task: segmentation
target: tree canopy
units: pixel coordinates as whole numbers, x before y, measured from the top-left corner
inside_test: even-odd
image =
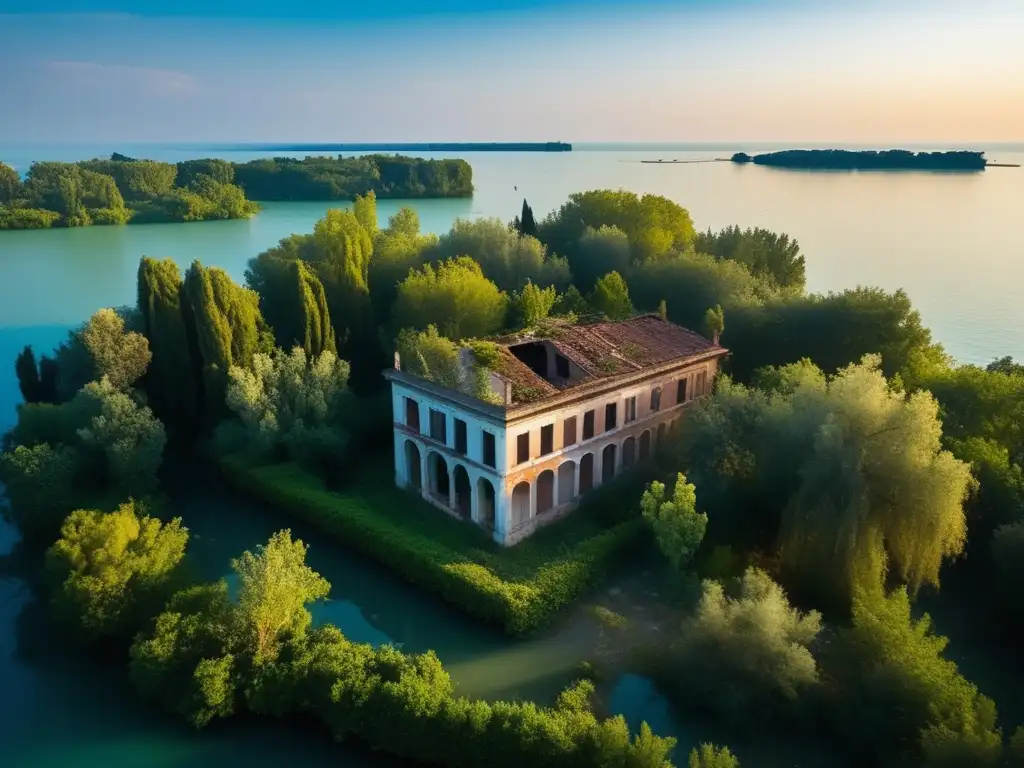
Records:
[[[399,286],[394,311],[394,325],[398,328],[426,329],[430,325],[436,325],[442,334],[453,340],[491,336],[503,327],[509,298],[496,285],[485,277],[479,265],[469,257],[460,257],[440,263],[436,268],[427,263],[421,270],[413,270]]]

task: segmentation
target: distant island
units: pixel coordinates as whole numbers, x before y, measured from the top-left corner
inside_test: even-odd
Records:
[[[270,158],[241,163],[209,158],[170,163],[137,159],[114,153],[110,158],[76,162],[34,162],[23,181],[16,170],[0,162],[0,229],[31,229],[131,223],[183,222],[247,218],[260,210],[257,201],[297,201],[350,200],[372,192],[379,198],[429,198],[472,197],[472,167],[463,159],[429,160],[398,155],[370,155],[355,157]]]
[[[753,156],[740,152],[733,155],[730,161],[740,164],[750,163],[772,167],[802,169],[867,170],[907,170],[970,171],[983,170],[987,164],[983,152],[960,151],[938,152],[915,152],[904,150],[872,151],[826,150],[787,150]]]
[[[565,152],[572,151],[572,145],[564,142],[443,142],[439,143],[328,143],[296,144],[244,144],[227,145],[215,148],[218,151],[240,151],[305,152],[481,152],[499,151],[520,152]]]

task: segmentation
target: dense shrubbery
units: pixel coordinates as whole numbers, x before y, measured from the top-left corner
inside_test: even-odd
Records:
[[[24,184],[6,181],[0,195],[0,229],[43,228],[57,224],[67,226],[160,222],[180,222],[249,217],[258,211],[258,206],[247,199],[241,188],[230,183],[223,174],[211,175],[194,172],[199,169],[192,166],[182,175],[174,164],[132,159],[115,154],[111,159],[66,163],[38,162],[31,167]],[[180,176],[181,184],[174,186]],[[212,165],[208,169],[217,172]]]
[[[366,155],[355,157],[308,157],[302,160],[287,158],[262,159],[234,165],[234,178],[250,198],[257,200],[349,200],[373,191],[380,198],[424,198],[467,197],[473,195],[472,169],[465,160],[426,160],[404,156]]]
[[[565,690],[551,709],[528,703],[489,703],[456,697],[451,679],[434,654],[407,655],[388,645],[378,649],[350,642],[330,624],[313,630],[307,604],[327,596],[331,586],[305,564],[306,546],[282,530],[254,553],[246,552],[231,564],[238,579],[238,596],[232,600],[225,582],[188,586],[172,596],[151,622],[137,611],[165,586],[179,563],[187,535],[174,521],[165,527],[126,508],[110,515],[80,511],[71,516],[50,555],[62,616],[100,636],[124,629],[123,622],[130,617],[139,631],[130,649],[130,678],[141,695],[198,727],[243,710],[280,717],[305,713],[321,719],[338,740],[355,737],[392,754],[446,766],[606,766],[610,768],[668,768],[674,740],[656,737],[645,724],[634,738],[621,716],[601,721],[592,712],[593,685],[582,681]]]
[[[375,490],[367,481],[361,491],[350,490],[341,495],[329,492],[320,479],[294,465],[256,466],[236,456],[227,456],[221,462],[226,475],[235,487],[314,525],[390,567],[409,580],[435,592],[475,616],[502,625],[509,633],[524,634],[551,620],[556,612],[570,603],[640,537],[643,523],[635,517],[605,530],[590,528],[562,553],[559,546],[544,546],[557,531],[542,531],[537,542],[529,541],[512,550],[500,553],[482,531],[438,514],[419,499],[384,484]],[[601,493],[587,504],[601,505]],[[579,517],[590,517],[584,508]]]

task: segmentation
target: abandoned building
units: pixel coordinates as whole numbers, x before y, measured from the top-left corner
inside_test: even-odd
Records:
[[[653,455],[690,402],[710,392],[719,362],[727,350],[697,334],[652,314],[621,321],[561,326],[543,337],[507,338],[493,343],[485,374],[486,400],[403,371],[397,355],[394,369],[384,372],[392,387],[396,484],[415,491],[443,510],[484,527],[499,544],[512,545],[571,510],[583,495]],[[459,356],[465,366],[474,356],[468,347]]]

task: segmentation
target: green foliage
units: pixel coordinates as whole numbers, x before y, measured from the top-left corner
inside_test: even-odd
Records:
[[[435,324],[444,336],[454,340],[492,335],[503,327],[508,301],[507,296],[485,277],[478,264],[467,256],[443,262],[435,268],[428,263],[422,270],[413,270],[399,286],[394,311],[394,326],[399,329],[404,328],[424,329]]]
[[[243,439],[247,451],[275,456],[283,454],[318,468],[339,462],[345,457],[350,440],[341,422],[350,368],[347,362],[339,359],[330,351],[310,360],[300,346],[287,353],[278,349],[271,355],[259,353],[254,356],[251,368],[231,366],[226,397],[227,406],[240,420],[244,428]]]
[[[841,630],[830,645],[823,663],[831,682],[839,714],[837,726],[861,754],[898,766],[923,755],[927,765],[997,765],[1002,749],[994,705],[958,672],[957,665],[942,656],[948,640],[932,633],[929,615],[913,620],[908,593],[902,588],[885,597],[877,588],[854,599],[853,627]]]
[[[554,252],[567,256],[575,275],[579,242],[588,227],[599,228],[606,225],[618,228],[628,235],[633,261],[643,262],[663,256],[671,251],[683,252],[689,250],[695,242],[696,232],[688,212],[677,204],[659,195],[646,195],[639,197],[633,193],[620,190],[595,190],[571,195],[569,200],[556,212],[547,217],[540,225],[540,238]]]
[[[464,160],[427,160],[397,155],[363,155],[350,157],[308,157],[302,160],[287,158],[262,159],[234,165],[235,182],[254,200],[349,200],[372,191],[380,198],[410,199],[423,198],[469,197],[473,190],[471,166]]]
[[[798,295],[803,292],[806,283],[805,262],[797,242],[785,234],[779,234],[760,228],[742,230],[735,225],[715,233],[710,230],[697,236],[695,246],[697,252],[709,254],[720,260],[730,260],[745,265],[754,276],[764,280],[784,293]]]
[[[575,285],[570,285],[566,292],[558,296],[554,305],[551,311],[553,315],[561,317],[579,317],[590,313],[590,308],[586,300],[576,287]]]
[[[20,175],[14,168],[4,163],[0,162],[0,205],[7,205],[23,196],[23,192]]]
[[[665,485],[654,480],[644,493],[640,504],[644,518],[651,527],[659,548],[678,570],[688,564],[695,554],[703,539],[708,521],[707,515],[696,511],[696,498],[695,487],[687,482],[684,473],[678,473],[671,501],[665,501]]]
[[[521,236],[528,236],[536,238],[538,234],[538,229],[532,209],[524,197],[521,215],[514,220],[513,227]]]
[[[57,381],[58,369],[55,361],[44,355],[37,364],[31,345],[25,347],[15,360],[15,371],[19,384],[20,391],[25,402],[29,404],[36,403],[54,403],[58,401],[57,390]]]
[[[81,501],[81,493],[76,487],[82,467],[80,453],[70,446],[54,446],[44,443],[29,447],[19,445],[0,454],[0,476],[9,504],[1,508],[5,518],[16,526],[25,538],[46,540],[59,527],[62,520]]]
[[[542,286],[554,285],[558,289],[567,288],[571,278],[567,261],[550,255],[540,241],[531,236],[521,236],[497,218],[482,218],[471,221],[456,219],[448,233],[441,236],[431,254],[432,260],[436,262],[468,256],[478,264],[484,276],[495,283],[501,291],[510,292],[521,289],[530,281]]]
[[[186,161],[181,161],[176,164],[176,175],[174,183],[178,187],[191,187],[199,176],[205,176],[223,184],[232,184],[234,180],[234,165],[227,160],[206,158]]]
[[[689,756],[688,764],[689,768],[740,768],[739,760],[734,756],[726,746],[720,748],[713,744],[707,743],[702,743],[699,749],[693,749]]]
[[[790,714],[801,695],[818,685],[818,669],[810,649],[821,629],[821,616],[815,610],[804,614],[790,606],[785,592],[763,571],[751,567],[744,573],[737,598],[729,597],[720,583],[708,580],[703,583],[703,593],[695,615],[685,623],[678,643],[672,648],[665,682],[671,692],[696,706],[708,708],[725,717],[735,720]]]
[[[133,685],[143,697],[184,718],[196,727],[203,727],[215,718],[231,716],[236,710],[239,669],[234,653],[239,644],[235,607],[230,600],[226,583],[221,581],[214,584],[193,586],[174,595],[148,631],[137,636],[131,648],[129,672]]]
[[[1002,526],[995,530],[991,540],[991,556],[995,579],[996,594],[1002,620],[1015,634],[1024,629],[1024,554],[1024,520]]]
[[[279,262],[283,269],[274,269],[266,274],[277,280],[277,284],[265,286],[266,294],[261,294],[260,302],[263,315],[274,330],[277,344],[286,350],[299,345],[311,359],[326,351],[337,353],[335,332],[331,320],[325,289],[313,269],[302,260]]]
[[[255,466],[233,455],[220,460],[226,477],[234,486],[291,515],[316,526],[473,615],[504,627],[510,634],[526,634],[551,620],[558,611],[573,601],[639,539],[644,527],[638,516],[608,527],[596,525],[588,508],[596,510],[610,503],[604,500],[610,487],[584,502],[581,517],[551,526],[511,550],[498,552],[482,531],[437,513],[425,503],[395,489],[385,476],[366,478],[362,489],[339,495],[328,491],[321,480],[293,465]]]
[[[369,285],[378,323],[384,325],[389,324],[392,307],[396,297],[398,284],[408,275],[410,270],[420,266],[428,260],[435,251],[438,241],[437,236],[421,234],[418,214],[411,208],[403,207],[389,218],[388,226],[382,230],[378,230],[374,238],[373,255],[369,267]]]
[[[373,190],[369,190],[365,195],[357,195],[354,200],[353,205],[353,212],[357,220],[364,230],[373,237],[378,230],[378,222],[376,202],[376,196]]]
[[[137,280],[138,308],[142,318],[143,331],[152,353],[152,361],[144,384],[155,413],[174,429],[188,431],[196,424],[200,394],[199,385],[199,362],[192,353],[183,307],[183,283],[179,268],[172,259],[157,260],[145,257],[140,261]]]
[[[878,584],[885,574],[916,589],[925,584],[937,584],[941,562],[962,552],[965,539],[964,501],[971,483],[968,466],[941,449],[941,426],[936,403],[926,391],[907,395],[889,386],[879,370],[879,358],[867,357],[861,364],[850,366],[828,381],[807,362],[762,373],[759,378],[774,387],[768,394],[719,380],[715,394],[689,411],[687,429],[682,431],[680,465],[687,467],[709,514],[709,538],[715,543],[781,549],[781,564],[791,591],[848,608],[855,588]]]
[[[129,502],[110,514],[87,510],[76,510],[63,522],[60,539],[47,552],[47,571],[56,588],[54,599],[56,610],[92,640],[106,635],[131,636],[139,625],[153,615],[170,595],[169,590],[184,554],[188,533],[178,517],[166,524],[142,514],[135,503]]]
[[[144,375],[152,357],[147,338],[141,334],[126,330],[124,318],[113,309],[106,308],[98,311],[79,329],[70,333],[68,341],[59,348],[55,357],[58,369],[57,390],[60,400],[68,400],[87,383],[106,378],[114,389],[123,391],[128,390]]]
[[[556,291],[554,285],[541,290],[529,280],[521,292],[514,293],[511,298],[511,311],[514,318],[513,325],[522,328],[527,328],[535,326],[549,315],[556,301]]]
[[[170,194],[174,186],[177,170],[173,164],[146,160],[96,160],[77,163],[80,168],[112,177],[115,182],[123,198],[130,201],[142,200]]]
[[[277,656],[282,642],[301,638],[310,626],[312,617],[305,605],[326,597],[330,591],[329,583],[305,564],[307,548],[300,540],[292,540],[290,530],[284,530],[273,535],[267,544],[258,546],[256,553],[246,552],[232,563],[232,568],[239,580],[238,622],[247,651],[258,666],[273,661]]]
[[[707,310],[704,319],[704,329],[707,337],[715,343],[718,343],[719,337],[724,331],[725,326],[723,309],[720,304]]]
[[[595,311],[602,313],[610,320],[622,320],[631,317],[634,312],[629,296],[627,285],[619,273],[611,272],[598,280],[590,297],[589,304]]]
[[[219,268],[205,268],[196,260],[186,272],[183,286],[184,312],[187,334],[195,339],[200,361],[204,396],[203,409],[208,418],[216,415],[224,402],[228,373],[232,366],[249,367],[256,353],[272,349],[272,340],[258,307],[258,296],[252,291],[234,284],[228,274]]]
[[[604,225],[596,229],[588,227],[580,237],[576,257],[572,263],[574,284],[586,291],[591,290],[594,284],[604,275],[613,272],[628,274],[631,262],[630,242],[626,233],[617,227]]]
[[[39,208],[23,207],[13,207],[0,205],[0,230],[40,229],[52,227],[60,221],[62,215],[58,212]]]
[[[460,353],[460,347],[449,339],[439,335],[435,326],[431,325],[423,333],[408,329],[401,331],[396,342],[402,369],[411,374],[446,387],[456,389],[472,397],[491,403],[501,403],[503,399],[493,390],[488,372],[497,364],[499,353],[495,346],[484,342],[475,342],[470,345],[473,355],[464,358]]]

